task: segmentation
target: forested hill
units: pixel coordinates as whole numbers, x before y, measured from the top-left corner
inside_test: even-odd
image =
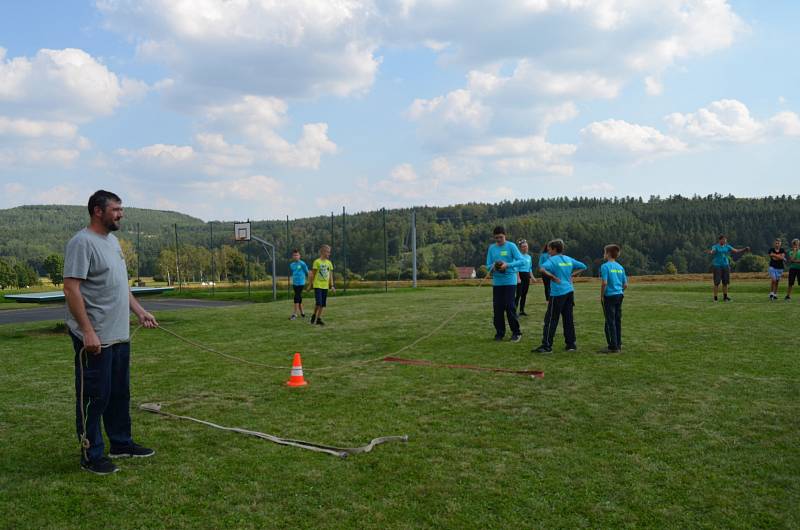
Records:
[[[12,257],[29,263],[38,269],[46,256],[53,253],[63,254],[66,243],[76,232],[88,224],[88,212],[86,206],[58,205],[36,205],[34,206],[22,206],[9,209],[0,209],[0,257]],[[136,223],[140,224],[142,234],[159,234],[159,238],[168,236],[174,224],[204,226],[202,220],[183,214],[174,212],[126,207],[121,236],[135,241],[136,231]]]
[[[589,199],[533,199],[498,203],[416,208],[420,272],[425,277],[448,271],[452,265],[480,266],[483,262],[493,226],[503,223],[512,239],[526,238],[532,242],[532,252],[538,252],[540,243],[559,236],[566,241],[568,254],[587,263],[596,271],[605,244],[615,242],[623,245],[623,262],[632,274],[659,273],[674,268],[679,272],[703,272],[709,269],[710,258],[704,252],[724,232],[734,246],[751,246],[755,253],[763,255],[776,236],[785,240],[800,236],[800,197],[789,196],[748,199],[718,196],[700,197]],[[286,221],[260,221],[253,224],[254,233],[277,244],[280,271],[284,271],[287,249],[298,246],[306,258],[313,257],[320,243],[334,243],[334,262],[340,269],[345,252],[348,270],[364,275],[383,278],[383,214],[379,211],[347,215],[344,253],[342,245],[342,215],[339,211],[333,220],[328,216],[291,220],[288,239]],[[0,256],[12,256],[39,267],[46,254],[61,253],[68,238],[86,223],[86,208],[67,206],[29,206],[0,211]],[[135,242],[137,222],[141,226],[142,275],[158,273],[160,252],[175,248],[174,224],[178,225],[180,245],[189,257],[193,247],[232,245],[232,222],[207,223],[179,213],[127,208],[121,237]],[[386,211],[389,277],[407,277],[410,266],[410,209]],[[263,251],[257,246],[239,244],[238,248],[263,260]]]

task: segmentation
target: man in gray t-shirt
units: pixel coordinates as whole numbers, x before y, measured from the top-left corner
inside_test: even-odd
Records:
[[[75,352],[76,428],[81,445],[81,467],[96,474],[108,474],[119,470],[105,455],[103,437],[100,427],[101,419],[111,444],[110,457],[144,457],[153,455],[154,451],[134,443],[131,433],[129,373],[130,357],[130,311],[135,312],[141,326],[152,328],[159,326],[153,315],[144,310],[130,292],[126,263],[118,240],[112,232],[119,229],[123,213],[120,197],[110,192],[99,189],[89,200],[90,225],[75,235],[67,244],[64,267],[64,290],[67,306],[67,323]]]

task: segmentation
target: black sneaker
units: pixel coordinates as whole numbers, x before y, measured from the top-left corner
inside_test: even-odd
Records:
[[[316,324],[320,326],[324,326],[325,324],[321,318],[317,318],[316,323]]]
[[[135,443],[131,444],[133,445],[121,447],[112,447],[109,452],[109,458],[118,458],[129,457],[140,458],[149,457],[155,454],[155,450],[141,446]]]
[[[502,341],[504,337],[499,335],[495,335],[493,340],[497,342],[498,342]]]
[[[522,335],[520,334],[513,334],[510,340],[511,342],[516,343],[521,341],[522,337]]]
[[[292,314],[290,318],[291,321],[296,320],[297,316],[294,314]]]
[[[791,297],[787,295],[787,296],[784,297],[784,300],[788,302],[789,301],[791,301]]]
[[[577,346],[573,344],[574,345],[569,345],[567,346],[565,351],[570,352],[576,352],[577,350]]]
[[[615,349],[610,347],[606,347],[601,349],[597,351],[598,354],[602,354],[619,353],[621,349]]]
[[[305,313],[300,312],[302,313],[300,313],[301,318],[306,318],[306,317]]]
[[[544,347],[546,346],[539,346],[539,347],[532,350],[530,350],[534,353],[552,353],[552,348]]]
[[[718,301],[718,297],[716,296],[714,296],[713,301],[716,302]]]
[[[312,315],[310,322],[312,325],[315,324],[316,320],[316,315]]]
[[[527,316],[529,315],[525,312],[523,311],[519,313],[519,316]]]
[[[726,297],[723,298],[723,302],[732,302],[732,299],[726,296]]]
[[[80,467],[82,469],[98,475],[105,475],[112,474],[119,471],[119,469],[109,458],[105,456],[93,461],[88,461],[81,457]]]

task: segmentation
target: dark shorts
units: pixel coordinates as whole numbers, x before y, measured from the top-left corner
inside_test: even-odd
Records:
[[[721,267],[713,266],[713,277],[714,285],[718,286],[721,282],[724,285],[728,285],[730,282],[730,267]]]
[[[302,303],[302,293],[304,289],[304,285],[293,285],[294,295],[294,303],[298,303],[296,304]]]
[[[328,289],[314,288],[315,296],[315,301],[317,306],[322,307],[326,307],[327,296],[328,294]]]
[[[794,284],[796,280],[799,285],[800,283],[800,269],[793,268],[789,268],[789,284],[790,286],[794,285]]]

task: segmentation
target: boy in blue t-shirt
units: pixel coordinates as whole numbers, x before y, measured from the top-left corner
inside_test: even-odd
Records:
[[[573,316],[574,296],[574,289],[572,285],[572,278],[587,268],[585,264],[570,257],[563,255],[564,243],[560,238],[548,243],[548,250],[550,257],[540,268],[542,275],[550,278],[551,282],[550,298],[544,321],[542,344],[532,351],[539,353],[551,353],[555,333],[560,317],[563,317],[563,329],[566,345],[566,351],[571,352],[577,350]]]
[[[738,254],[751,250],[747,247],[737,249],[729,244],[725,235],[720,235],[717,244],[713,245],[711,249],[705,252],[712,256],[712,267],[714,287],[713,288],[713,298],[715,302],[718,300],[718,291],[720,283],[722,283],[723,289],[723,301],[728,302],[732,301],[728,295],[728,287],[730,280],[730,263],[732,254]]]
[[[607,261],[600,267],[601,287],[601,302],[603,307],[605,319],[605,334],[607,342],[607,348],[600,350],[599,353],[617,353],[621,351],[621,308],[624,296],[624,292],[627,287],[627,277],[624,268],[616,261],[621,251],[619,245],[611,244],[604,247],[604,257]]]
[[[507,319],[512,332],[511,342],[519,342],[521,338],[521,332],[515,308],[515,295],[517,283],[516,267],[520,267],[526,264],[517,246],[512,242],[507,241],[505,231],[502,226],[496,226],[493,232],[495,243],[490,246],[487,253],[486,266],[492,276],[493,286],[493,305],[495,333],[495,341],[501,341],[505,335],[505,319]]]
[[[289,265],[291,276],[292,285],[294,293],[294,300],[293,311],[290,320],[296,320],[298,311],[302,318],[305,318],[302,303],[302,293],[304,289],[309,270],[305,262],[300,259],[300,253],[298,249],[292,250],[292,260]]]

